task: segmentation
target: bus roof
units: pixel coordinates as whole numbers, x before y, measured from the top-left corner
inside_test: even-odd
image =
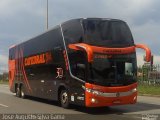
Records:
[[[71,19],[61,23],[61,24],[57,25],[56,26],[52,28],[47,30],[48,31],[42,32],[42,33],[30,38],[31,39],[24,40],[24,41],[17,44],[12,45],[8,48],[11,49],[15,47],[28,41],[35,38],[48,32],[49,31],[53,30],[57,28],[62,24],[66,24],[65,23],[72,21],[79,20],[79,21],[84,20],[104,20],[113,21],[126,22],[124,21],[119,19],[105,18],[78,18],[74,19]]]

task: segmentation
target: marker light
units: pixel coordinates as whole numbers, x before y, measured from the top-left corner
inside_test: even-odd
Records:
[[[98,102],[95,98],[91,98],[91,103],[98,103]]]
[[[137,92],[137,88],[135,88],[131,90],[133,92],[131,93]]]

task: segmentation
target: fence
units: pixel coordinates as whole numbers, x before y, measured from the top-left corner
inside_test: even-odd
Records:
[[[2,73],[4,74],[0,74],[0,80],[1,82],[6,81],[8,81],[8,73],[6,72]]]
[[[160,86],[160,65],[155,65],[151,66],[146,64],[147,65],[139,66],[138,68],[138,72],[137,77],[139,84],[143,84],[142,85],[144,84],[158,86],[156,85]]]

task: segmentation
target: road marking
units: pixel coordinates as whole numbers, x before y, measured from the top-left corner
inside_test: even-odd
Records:
[[[0,106],[5,107],[9,107],[9,106],[2,104],[0,104]]]

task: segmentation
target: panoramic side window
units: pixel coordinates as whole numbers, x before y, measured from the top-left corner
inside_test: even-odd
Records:
[[[81,20],[75,20],[67,22],[62,25],[63,29],[63,32],[66,44],[69,45],[67,44],[79,43],[83,42],[83,32],[82,27],[80,21]]]
[[[86,53],[82,51],[75,51],[71,49],[68,49],[68,45],[70,44],[81,43],[83,42],[83,32],[82,27],[80,21],[81,20],[71,20],[73,21],[69,21],[63,24],[62,27],[65,41],[67,49],[68,55],[69,60],[70,64],[71,71],[74,76],[80,79],[85,80],[85,71],[86,65],[85,63],[86,59],[85,55]]]
[[[73,75],[83,80],[85,80],[86,72],[86,56],[84,52],[82,51],[74,51],[69,53],[70,65],[71,71]]]

